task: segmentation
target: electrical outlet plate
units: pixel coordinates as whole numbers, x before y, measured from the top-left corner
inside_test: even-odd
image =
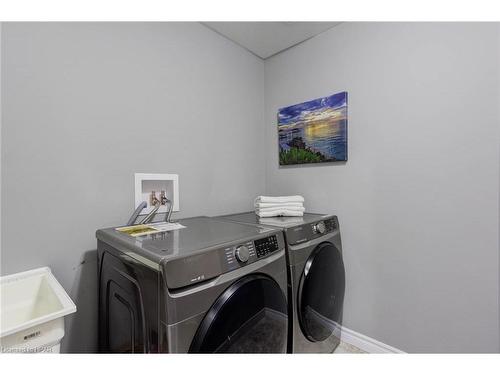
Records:
[[[167,198],[173,202],[173,211],[176,212],[180,211],[179,204],[179,195],[178,174],[164,174],[142,173],[135,173],[135,204],[134,209],[143,201],[147,201],[147,207],[140,214],[148,214],[153,208],[150,204],[150,195],[152,191],[155,191],[158,198],[160,197],[160,192],[165,189]],[[158,213],[165,212],[167,211],[168,205],[159,207]]]

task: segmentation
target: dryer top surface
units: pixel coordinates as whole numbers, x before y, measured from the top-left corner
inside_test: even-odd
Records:
[[[249,224],[268,226],[279,228],[289,228],[306,224],[310,224],[332,216],[333,215],[322,214],[304,213],[304,217],[286,217],[282,216],[266,218],[261,218],[252,211],[249,212],[220,216],[220,219]]]

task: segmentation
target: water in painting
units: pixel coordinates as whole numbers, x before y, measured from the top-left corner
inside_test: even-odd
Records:
[[[347,92],[341,92],[328,97],[321,98],[280,109],[278,113],[279,159],[281,165],[343,161],[347,161]]]

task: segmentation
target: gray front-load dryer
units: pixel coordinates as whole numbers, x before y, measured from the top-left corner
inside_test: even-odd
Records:
[[[342,255],[342,249],[339,225],[337,216],[305,213],[303,217],[282,217],[260,218],[253,212],[221,216],[218,219],[247,224],[257,227],[280,228],[284,233],[287,246],[289,321],[289,334],[288,351],[296,353],[331,353],[339,345],[345,286],[345,273]]]
[[[99,347],[101,352],[177,353],[201,353],[224,352],[264,353],[285,352],[287,343],[287,298],[285,247],[282,232],[275,229],[237,224],[204,217],[178,220],[185,228],[167,232],[134,237],[112,228],[97,230],[99,271]]]

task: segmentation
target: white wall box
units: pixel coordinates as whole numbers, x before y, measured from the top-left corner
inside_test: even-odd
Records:
[[[150,195],[152,191],[155,191],[158,198],[160,197],[160,193],[163,189],[166,193],[166,197],[173,202],[173,211],[176,212],[180,211],[179,204],[179,189],[178,174],[165,174],[143,173],[135,173],[135,204],[134,209],[143,201],[147,201],[147,207],[143,210],[141,214],[148,214],[153,208],[150,203]],[[168,205],[159,207],[158,213],[166,212],[168,209]]]

